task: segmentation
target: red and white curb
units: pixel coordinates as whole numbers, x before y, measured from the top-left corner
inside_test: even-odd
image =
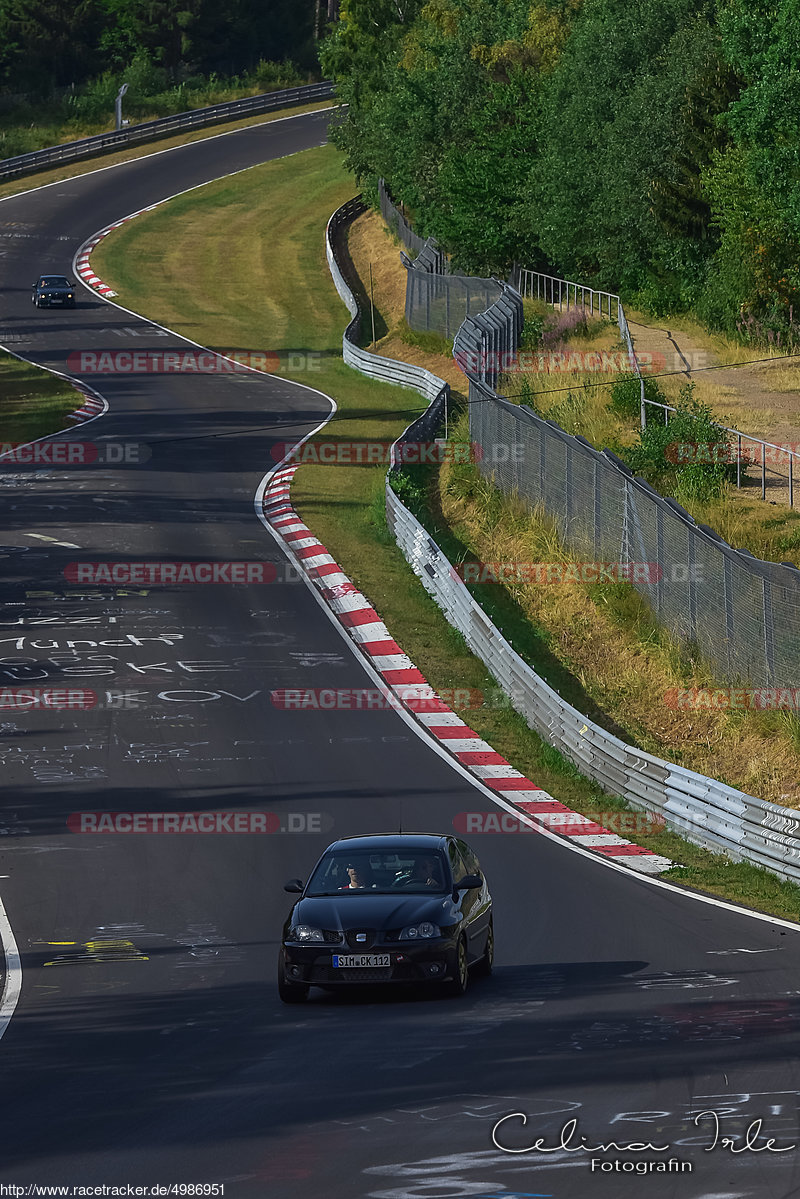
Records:
[[[96,233],[81,246],[75,257],[75,269],[84,284],[106,297],[114,297],[118,294],[114,291],[97,276],[90,264],[90,256],[95,247],[107,236],[113,231],[145,212],[153,210],[159,205],[152,205],[127,215],[122,219],[104,228]]]
[[[84,385],[71,379],[72,386],[83,395],[83,401],[80,407],[68,415],[67,419],[80,423],[94,418],[107,410],[106,402]]]
[[[263,495],[263,516],[298,561],[347,632],[396,697],[456,759],[484,784],[543,828],[569,838],[574,843],[644,873],[658,874],[674,864],[668,859],[629,841],[562,804],[514,768],[441,700],[415,665],[402,651],[366,597],[356,587],[291,506],[290,487],[297,465],[278,469],[272,477]],[[424,700],[425,712],[415,711],[412,704]]]

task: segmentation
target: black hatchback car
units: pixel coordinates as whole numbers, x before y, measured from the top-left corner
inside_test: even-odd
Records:
[[[75,285],[64,276],[52,275],[44,275],[39,278],[32,288],[32,301],[36,307],[48,307],[54,304],[71,307],[75,307]]]
[[[332,990],[355,984],[440,984],[454,995],[462,995],[467,987],[470,968],[481,974],[491,973],[494,945],[491,896],[476,857],[466,843],[450,835],[399,834],[362,836],[336,841],[325,850],[305,886],[298,878],[287,883],[283,890],[300,895],[284,925],[278,968],[278,990],[285,1003],[304,1002],[312,985]]]

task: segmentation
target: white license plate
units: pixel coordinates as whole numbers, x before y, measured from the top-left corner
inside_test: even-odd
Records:
[[[356,968],[387,967],[391,965],[390,954],[361,954],[339,955],[334,954],[333,959],[333,967],[338,968]]]

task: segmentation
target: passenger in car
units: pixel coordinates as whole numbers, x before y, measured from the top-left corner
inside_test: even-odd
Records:
[[[377,885],[372,880],[372,875],[368,868],[362,865],[348,864],[347,869],[349,879],[348,883],[339,888],[340,890],[353,889],[366,889],[373,888]]]

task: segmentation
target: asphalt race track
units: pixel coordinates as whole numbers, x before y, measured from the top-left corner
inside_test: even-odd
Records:
[[[74,561],[268,561],[284,572],[282,552],[254,515],[253,496],[273,461],[270,447],[313,431],[331,410],[325,397],[270,376],[168,375],[87,377],[110,403],[108,415],[65,436],[146,446],[149,457],[139,464],[0,469],[0,686],[64,686],[94,689],[100,700],[91,711],[0,713],[0,893],[23,963],[22,995],[0,1043],[0,1185],[129,1186],[220,1184],[231,1199],[459,1199],[463,1196],[551,1196],[555,1199],[783,1199],[800,1194],[797,1043],[800,1026],[800,951],[797,931],[648,883],[542,835],[472,837],[494,895],[497,954],[494,977],[473,982],[465,998],[314,994],[306,1007],[285,1008],[274,990],[277,943],[290,900],[281,887],[291,875],[306,876],[319,851],[336,836],[398,828],[449,831],[460,812],[490,809],[491,801],[393,711],[290,712],[273,706],[270,691],[288,687],[371,687],[372,680],[305,584],[96,587],[67,581]],[[185,188],[325,141],[327,113],[256,127],[83,176],[0,202],[0,342],[34,362],[62,370],[73,349],[169,349],[186,344],[84,291],[75,311],[33,309],[29,289],[40,272],[67,272],[76,248],[100,227]],[[80,812],[195,812],[273,812],[288,832],[269,835],[80,835],[68,818]],[[694,1167],[646,1175],[621,1167],[670,1160]],[[577,1146],[610,1142],[641,1147],[590,1153]],[[552,1151],[516,1153],[541,1138]],[[574,1118],[574,1136],[558,1149],[563,1127]]]

